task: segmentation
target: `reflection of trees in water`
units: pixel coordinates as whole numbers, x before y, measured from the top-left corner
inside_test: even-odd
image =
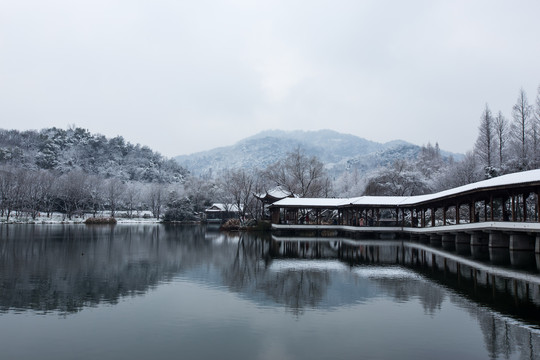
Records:
[[[260,294],[265,294],[263,301],[271,300],[276,303],[284,305],[294,313],[299,313],[305,306],[316,306],[325,293],[329,282],[329,275],[320,271],[290,271],[280,272],[270,271],[268,267],[271,260],[270,254],[274,251],[271,247],[276,245],[269,242],[266,236],[262,237],[251,234],[240,234],[232,260],[228,258],[229,264],[223,263],[221,272],[224,283],[233,291],[245,294],[253,298],[260,298]]]
[[[5,311],[9,309],[31,309],[41,311],[55,310],[68,313],[78,311],[84,306],[93,306],[101,302],[116,303],[120,297],[143,293],[160,282],[169,280],[183,268],[185,262],[178,255],[182,247],[195,242],[197,228],[185,229],[180,233],[176,233],[176,241],[165,235],[161,226],[94,226],[90,227],[80,226],[41,225],[37,226],[10,226],[0,227],[0,260],[2,292],[0,296],[0,307]]]
[[[299,315],[305,307],[316,307],[327,292],[327,288],[330,283],[330,277],[328,271],[314,270],[304,270],[270,271],[268,267],[273,258],[272,254],[280,253],[289,258],[304,257],[308,254],[319,259],[325,251],[320,244],[297,246],[284,246],[268,241],[268,237],[258,238],[251,234],[242,234],[237,244],[237,249],[231,265],[222,269],[223,281],[234,291],[248,294],[254,298],[261,293],[266,295],[266,302],[270,299],[276,303],[284,305],[294,313]]]
[[[300,314],[305,307],[316,307],[327,292],[327,288],[331,282],[329,273],[327,271],[291,270],[274,273],[267,277],[261,287],[269,297],[277,303],[285,305],[295,314]]]
[[[140,294],[157,285],[187,273],[191,281],[215,282],[253,301],[279,304],[298,316],[308,307],[330,308],[329,298],[339,298],[352,303],[356,301],[349,281],[356,273],[312,268],[274,270],[270,265],[278,259],[326,259],[339,260],[355,269],[378,265],[404,266],[444,286],[440,286],[429,281],[388,277],[370,278],[369,282],[376,285],[381,293],[399,302],[406,302],[417,297],[427,314],[436,314],[447,300],[468,311],[480,324],[488,351],[492,357],[505,356],[519,352],[532,357],[540,351],[538,334],[516,322],[494,315],[487,305],[496,309],[501,302],[516,301],[516,297],[505,298],[504,290],[516,294],[527,293],[520,285],[492,280],[484,274],[473,277],[471,272],[461,267],[459,280],[455,273],[460,269],[453,263],[445,263],[418,250],[401,246],[349,246],[336,242],[303,244],[299,243],[278,244],[263,235],[253,234],[226,235],[222,233],[206,231],[204,227],[196,226],[133,225],[112,227],[58,226],[52,225],[28,226],[0,226],[0,307],[4,312],[13,309],[47,311],[76,312],[87,306],[94,306],[102,302],[116,303],[121,297]],[[538,289],[528,289],[534,298]]]

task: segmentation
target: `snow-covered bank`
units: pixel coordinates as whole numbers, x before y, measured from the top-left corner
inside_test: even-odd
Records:
[[[6,217],[0,218],[0,224],[83,224],[86,219],[93,217],[93,214],[85,214],[82,216],[73,216],[72,219],[68,219],[65,214],[59,213],[53,213],[48,217],[44,214],[40,214],[34,219],[30,216],[26,214],[17,214],[10,216],[9,221],[6,221]],[[119,213],[115,218],[118,224],[141,223],[147,223],[149,224],[161,222],[147,212],[141,212],[138,216],[129,218],[123,213]],[[110,217],[110,212],[101,212],[96,215],[96,217]]]

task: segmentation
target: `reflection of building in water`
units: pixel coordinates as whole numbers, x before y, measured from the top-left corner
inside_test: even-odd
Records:
[[[284,258],[291,257],[316,259],[325,258],[337,258],[352,266],[358,266],[374,264],[385,265],[397,265],[409,268],[420,274],[454,289],[476,301],[495,308],[499,311],[533,323],[540,326],[540,278],[537,274],[536,259],[535,254],[528,252],[511,252],[507,250],[504,256],[501,251],[491,251],[486,247],[470,247],[469,257],[460,256],[455,253],[412,242],[390,241],[354,241],[342,238],[331,239],[322,241],[315,241],[311,238],[285,238],[273,237],[275,243],[271,248],[271,253],[274,258]],[[502,262],[508,267],[500,267],[495,265]]]
[[[458,256],[458,249],[447,251],[421,244],[396,241],[356,241],[340,238],[317,241],[296,238],[271,240],[260,234],[239,233],[234,236],[207,230],[201,226],[118,225],[113,227],[56,226],[18,226],[0,227],[0,307],[2,311],[25,310],[75,312],[100,303],[117,303],[121,297],[142,294],[164,282],[172,282],[176,278],[236,293],[257,305],[282,307],[297,317],[310,307],[328,311],[376,300],[382,294],[396,302],[419,301],[427,314],[437,314],[448,300],[466,310],[481,325],[487,349],[498,356],[519,351],[526,359],[538,352],[538,332],[529,326],[538,326],[540,299],[537,271],[524,271],[530,264],[530,258],[521,259],[513,254],[495,254],[469,249],[466,256]],[[491,262],[499,262],[507,267],[496,266]],[[482,253],[478,258],[472,253]]]
[[[509,358],[511,354],[520,353],[523,358],[535,358],[540,352],[540,278],[537,274],[535,254],[528,252],[491,251],[487,248],[469,247],[466,257],[458,256],[456,250],[449,252],[421,244],[397,241],[354,241],[347,239],[334,239],[314,241],[313,238],[285,238],[273,237],[272,254],[281,267],[293,271],[310,272],[308,259],[313,259],[312,272],[322,268],[330,271],[339,269],[335,262],[330,265],[326,259],[322,267],[319,258],[331,259],[333,254],[344,264],[349,265],[352,272],[377,282],[381,288],[398,301],[408,301],[413,297],[418,297],[427,313],[433,314],[440,310],[446,299],[466,310],[478,321],[483,332],[485,346],[492,358],[503,356]],[[394,269],[411,269],[422,278],[434,282],[412,281]],[[300,260],[295,264],[288,260],[295,252]],[[439,284],[452,291],[447,292],[435,284]],[[496,263],[501,263],[508,267],[496,267]],[[383,275],[389,271],[394,274],[390,277]],[[322,251],[303,251],[309,249],[322,249]],[[335,277],[330,276],[330,281],[335,281]],[[288,261],[284,265],[280,261]]]

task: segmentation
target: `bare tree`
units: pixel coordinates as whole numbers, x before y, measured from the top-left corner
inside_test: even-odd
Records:
[[[516,103],[513,107],[513,115],[514,121],[513,128],[515,145],[517,152],[517,162],[516,166],[518,170],[524,170],[528,169],[529,165],[527,154],[528,150],[528,139],[527,132],[531,117],[532,107],[529,105],[525,91],[521,89]]]
[[[535,105],[533,111],[533,115],[531,120],[532,126],[531,124],[532,150],[532,156],[533,164],[532,164],[534,168],[540,168],[540,87],[539,85],[537,95],[535,101]]]
[[[26,183],[24,201],[24,208],[30,215],[35,220],[42,206],[43,206],[44,192],[46,184],[43,181],[43,175],[42,171],[27,171],[25,178]]]
[[[276,185],[278,185],[290,192],[301,197],[321,197],[328,194],[328,189],[329,181],[327,181],[327,175],[322,162],[315,156],[307,156],[301,148],[297,148],[286,156],[285,158],[269,166],[264,174]]]
[[[453,175],[454,179],[454,183],[451,187],[455,187],[468,184],[482,180],[482,173],[479,164],[478,164],[475,156],[471,152],[467,152],[463,160],[455,164],[455,167],[451,171]]]
[[[118,205],[119,201],[121,201],[123,192],[125,191],[125,185],[120,179],[116,178],[112,178],[107,181],[106,185],[106,189],[107,199],[111,214],[111,217],[115,217],[115,215]]]
[[[9,218],[12,212],[16,207],[17,198],[16,197],[16,193],[17,189],[16,184],[16,178],[15,169],[11,166],[6,166],[0,169],[0,205],[2,216],[6,216],[6,221],[9,221]]]
[[[55,192],[55,185],[57,180],[57,176],[53,172],[46,170],[40,170],[40,179],[42,194],[42,198],[41,203],[42,208],[41,210],[46,212],[48,218],[50,217],[55,205],[55,199],[56,201]]]
[[[68,218],[71,219],[74,214],[81,213],[88,204],[90,196],[90,190],[88,176],[87,174],[80,170],[74,170],[62,176],[57,183],[56,191],[57,197],[63,210]]]
[[[89,207],[92,211],[93,217],[96,217],[98,211],[102,211],[105,201],[105,184],[102,178],[95,176],[88,176],[89,201]]]
[[[497,117],[495,118],[494,125],[495,134],[497,147],[498,147],[498,158],[499,168],[503,169],[505,162],[505,158],[506,146],[508,138],[508,121],[503,115],[501,111],[499,111]]]
[[[166,200],[166,184],[156,183],[155,184],[151,184],[148,188],[145,196],[147,204],[150,208],[154,217],[159,220],[163,209],[164,204]]]
[[[128,183],[123,194],[123,201],[125,205],[127,212],[128,217],[131,218],[133,217],[133,213],[138,207],[141,200],[141,195],[140,197],[141,189],[141,184],[137,183]]]
[[[494,127],[492,114],[487,104],[482,114],[479,129],[479,133],[476,141],[475,148],[475,152],[479,159],[486,172],[486,177],[490,177],[491,169],[493,165],[492,161],[492,157],[494,141]]]
[[[228,170],[222,177],[222,185],[224,192],[231,200],[238,210],[239,218],[242,223],[244,221],[246,213],[249,212],[251,217],[255,217],[256,213],[253,207],[255,200],[253,196],[253,192],[256,181],[255,175],[254,174],[243,169],[238,169],[236,170]]]

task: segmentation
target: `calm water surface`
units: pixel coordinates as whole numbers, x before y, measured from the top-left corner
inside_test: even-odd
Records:
[[[385,359],[540,359],[540,311],[538,262],[534,254],[491,252],[487,249],[445,249],[435,246],[393,241],[356,241],[333,239],[316,242],[311,239],[283,239],[260,235],[225,235],[204,226],[126,225],[99,227],[52,225],[11,225],[0,227],[0,346],[2,359]]]

